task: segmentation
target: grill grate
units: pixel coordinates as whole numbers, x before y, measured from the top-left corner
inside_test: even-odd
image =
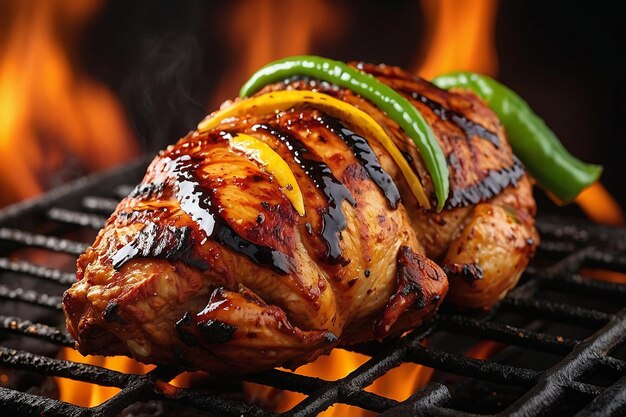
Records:
[[[428,325],[400,339],[362,345],[351,348],[371,358],[343,379],[329,381],[278,370],[244,376],[238,379],[305,394],[306,398],[283,416],[314,416],[335,403],[344,403],[389,416],[473,416],[477,415],[528,416],[551,414],[586,416],[617,416],[626,413],[626,285],[589,279],[586,275],[590,268],[626,273],[626,235],[625,231],[543,216],[538,223],[544,242],[518,287],[488,313],[478,317],[444,310]],[[227,396],[176,388],[168,383],[181,370],[159,367],[144,375],[126,374],[95,366],[52,358],[55,353],[20,350],[26,339],[34,339],[56,348],[72,346],[72,340],[64,329],[59,295],[73,280],[73,258],[85,249],[121,197],[129,192],[129,184],[140,180],[147,161],[139,161],[122,168],[87,178],[60,188],[39,199],[10,207],[0,213],[0,304],[8,307],[8,311],[0,309],[0,368],[31,372],[121,388],[119,393],[96,407],[87,408],[7,387],[0,387],[0,409],[2,415],[37,416],[116,416],[127,407],[140,401],[161,400],[206,411],[211,415],[272,416],[276,414]],[[403,403],[363,390],[372,382],[403,362],[412,362],[437,369],[433,381]],[[489,360],[474,359],[461,351],[446,349],[453,341],[495,341],[505,346]],[[495,406],[474,394],[480,391],[501,394]]]

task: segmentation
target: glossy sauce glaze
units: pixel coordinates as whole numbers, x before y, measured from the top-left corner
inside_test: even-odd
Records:
[[[378,187],[383,193],[389,204],[390,208],[396,209],[401,201],[400,193],[395,183],[391,177],[382,167],[375,153],[369,144],[365,139],[348,128],[339,120],[328,115],[324,115],[316,118],[322,125],[339,137],[349,146],[359,163],[364,167],[370,178]]]
[[[204,186],[197,172],[202,169],[203,158],[196,155],[181,155],[170,161],[170,171],[176,178],[178,185],[177,197],[182,210],[194,220],[207,237],[231,249],[236,252],[244,255],[259,265],[265,266],[283,274],[293,273],[293,262],[288,256],[272,248],[254,243],[244,238],[234,231],[230,225],[218,214],[213,206],[213,193],[211,189]]]
[[[496,147],[500,147],[500,140],[497,134],[489,130],[483,126],[470,120],[462,114],[453,110],[449,109],[442,104],[423,95],[414,91],[406,91],[406,90],[401,93],[407,94],[412,98],[426,105],[443,121],[449,121],[457,126],[464,134],[470,140],[473,136],[477,136],[490,142]]]
[[[321,236],[327,247],[326,255],[327,261],[332,264],[342,263],[341,249],[339,243],[341,239],[340,233],[347,227],[347,222],[341,206],[344,200],[355,207],[356,201],[350,192],[334,175],[327,164],[318,159],[315,154],[290,131],[271,124],[257,124],[252,127],[252,131],[259,131],[273,136],[286,146],[293,156],[294,161],[300,166],[326,199],[328,206],[322,215],[322,229]]]

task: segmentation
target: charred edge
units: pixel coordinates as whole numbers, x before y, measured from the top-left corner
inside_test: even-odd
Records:
[[[428,275],[426,271],[427,266],[424,261],[417,256],[409,246],[402,246],[399,251],[397,259],[398,267],[397,277],[398,287],[397,293],[407,297],[411,294],[416,296],[412,303],[412,307],[419,308],[423,308],[426,304],[425,294],[422,286],[420,282],[424,276]]]
[[[210,344],[221,344],[230,340],[237,329],[237,326],[229,324],[216,320],[209,320],[198,322],[196,326],[200,334],[203,341]]]
[[[171,261],[181,260],[191,265],[200,269],[207,269],[209,265],[205,262],[197,259],[191,259],[191,253],[194,245],[194,241],[191,228],[186,226],[179,227],[173,226],[161,226],[153,222],[149,222],[141,229],[133,241],[118,250],[112,258],[113,267],[118,269],[131,259],[138,258],[159,258]]]
[[[442,104],[414,91],[407,90],[403,90],[404,94],[409,94],[412,98],[424,104],[432,110],[435,115],[439,117],[440,120],[452,122],[454,124],[463,131],[464,135],[469,139],[475,136],[477,136],[490,142],[496,147],[500,147],[500,139],[498,135],[485,127],[469,119],[461,113],[447,108]]]
[[[119,306],[115,300],[110,300],[102,313],[102,318],[106,321],[112,323],[127,324],[127,321],[125,319],[118,315]]]
[[[451,209],[476,204],[494,197],[510,185],[516,185],[525,172],[524,168],[520,161],[513,155],[513,166],[497,170],[490,170],[485,178],[476,184],[465,188],[457,188],[451,190],[451,194],[446,204],[446,209]]]
[[[345,263],[340,247],[341,233],[347,226],[347,221],[341,206],[344,200],[355,206],[356,202],[350,192],[334,175],[328,166],[323,162],[316,159],[314,154],[299,140],[290,132],[283,130],[276,126],[264,124],[257,124],[252,127],[253,131],[262,131],[273,136],[287,147],[292,154],[294,160],[302,169],[324,196],[328,204],[327,209],[322,214],[322,230],[321,235],[327,247],[326,260],[332,264]]]
[[[316,118],[322,125],[344,141],[352,151],[354,155],[359,162],[365,169],[369,177],[378,187],[383,193],[392,209],[396,209],[401,200],[401,196],[396,184],[391,177],[382,167],[376,155],[365,139],[348,128],[341,122],[337,119],[325,114],[326,115]]]
[[[165,183],[161,182],[156,183],[152,182],[147,184],[139,184],[133,189],[129,195],[130,198],[146,199],[159,197],[163,192],[165,187]]]
[[[390,297],[381,317],[373,322],[373,332],[376,337],[382,337],[388,334],[391,328],[406,311],[413,308],[420,309],[426,307],[426,296],[421,281],[428,277],[434,280],[434,275],[437,275],[437,271],[424,261],[420,256],[415,254],[408,246],[401,246],[397,255],[396,289],[394,294]]]
[[[471,282],[483,279],[484,273],[482,269],[479,265],[475,263],[469,264],[463,264],[453,263],[443,265],[442,268],[448,276],[455,276],[463,278]]]
[[[189,330],[194,318],[192,316],[188,311],[175,323],[175,330],[180,340],[186,345],[192,347],[196,346],[199,344],[197,339],[195,335]]]
[[[213,193],[211,189],[202,186],[195,171],[201,168],[201,161],[190,158],[182,160],[182,158],[175,161],[174,173],[177,177],[179,190],[176,196],[182,208],[201,228],[207,237],[232,250],[247,257],[255,263],[262,266],[267,267],[281,274],[291,274],[294,269],[293,261],[291,257],[270,247],[254,243],[244,238],[234,231],[224,218],[214,213],[212,201]]]

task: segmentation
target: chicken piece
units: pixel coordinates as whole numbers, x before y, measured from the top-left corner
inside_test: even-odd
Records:
[[[451,165],[451,194],[444,211],[438,214],[419,207],[395,162],[378,142],[363,136],[360,130],[307,105],[271,114],[254,114],[228,119],[210,132],[193,132],[157,156],[140,185],[120,204],[92,245],[78,260],[77,282],[63,296],[68,328],[82,354],[129,355],[143,362],[180,365],[217,373],[249,373],[277,366],[295,367],[312,360],[336,346],[396,335],[420,325],[435,313],[449,289],[445,270],[453,279],[452,301],[466,307],[484,307],[493,304],[514,285],[538,241],[534,227],[534,204],[523,168],[512,154],[503,131],[493,113],[471,92],[447,92],[391,67],[359,65],[411,99],[431,125]],[[394,122],[367,101],[349,91],[309,80],[291,80],[269,86],[259,93],[286,88],[317,89],[359,107],[380,123],[413,165],[434,204],[433,185],[415,147]],[[290,166],[304,198],[305,214],[300,217],[277,183],[261,163],[229,145],[228,134],[247,133],[271,147]],[[517,254],[513,263],[506,251]]]
[[[438,213],[420,208],[401,178],[401,174],[387,153],[373,141],[371,143],[383,165],[398,185],[413,228],[425,250],[426,256],[438,262],[447,273],[451,283],[449,301],[460,307],[488,309],[505,295],[518,281],[540,241],[535,225],[536,206],[532,193],[532,181],[512,151],[503,128],[497,117],[473,92],[462,90],[449,91],[443,90],[396,67],[358,63],[352,65],[371,74],[403,95],[419,110],[434,131],[449,164],[450,178],[450,195],[442,212]],[[284,89],[310,89],[331,95],[350,103],[371,115],[386,131],[413,165],[434,205],[436,201],[431,180],[417,149],[396,123],[371,103],[351,91],[306,78],[290,80],[266,87],[262,92]]]
[[[81,352],[110,355],[129,354],[144,362],[182,365],[218,373],[244,373],[280,366],[298,366],[349,340],[368,340],[402,332],[419,325],[436,311],[447,290],[447,281],[442,269],[423,255],[423,249],[411,228],[406,210],[381,192],[345,141],[334,130],[342,123],[310,108],[281,114],[246,118],[222,125],[219,131],[251,133],[268,144],[289,163],[305,198],[306,216],[300,217],[272,177],[257,162],[229,146],[227,138],[218,132],[192,133],[160,154],[152,163],[142,183],[118,207],[90,249],[78,259],[78,282],[64,294],[68,328]],[[352,322],[366,323],[357,334],[343,335]]]

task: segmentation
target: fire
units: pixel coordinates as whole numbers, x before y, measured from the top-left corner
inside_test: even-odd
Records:
[[[102,386],[92,383],[76,381],[58,377],[54,377],[59,387],[60,400],[82,406],[89,407],[97,406],[110,398],[120,391],[119,388]],[[154,369],[154,365],[146,365],[129,358],[120,356],[116,357],[88,356],[83,356],[75,350],[70,348],[63,348],[58,357],[62,359],[101,367],[125,373],[144,374]]]
[[[54,185],[54,173],[76,164],[81,170],[92,171],[125,161],[139,152],[117,100],[108,90],[77,71],[70,58],[75,51],[70,42],[61,39],[79,39],[81,30],[99,7],[100,1],[58,1],[38,0],[25,2],[17,0],[2,3],[4,25],[0,30],[0,142],[0,154],[4,156],[0,168],[0,206],[5,204],[32,196]],[[59,183],[64,178],[56,178]]]
[[[498,62],[495,41],[495,23],[497,11],[497,0],[450,0],[446,1],[432,0],[422,0],[422,8],[424,12],[426,28],[426,54],[425,59],[420,59],[417,72],[421,77],[428,79],[447,72],[465,70],[477,72],[489,75],[497,74]]]
[[[601,183],[597,182],[586,189],[576,198],[576,202],[592,221],[602,224],[617,226],[624,226],[624,215],[620,206]]]
[[[230,66],[227,77],[217,83],[210,108],[214,109],[223,101],[232,97],[249,76],[260,67],[272,61],[286,56],[310,53],[314,42],[328,42],[336,39],[345,25],[339,10],[340,6],[334,2],[319,0],[302,1],[294,0],[255,0],[234,3],[225,19],[230,36],[225,40],[237,59]]]

